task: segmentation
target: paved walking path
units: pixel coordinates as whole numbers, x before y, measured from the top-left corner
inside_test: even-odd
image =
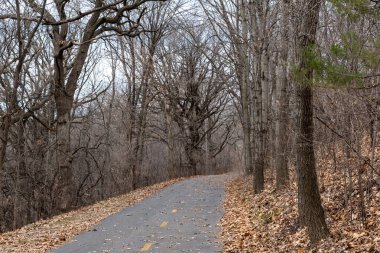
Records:
[[[222,201],[224,197],[224,183],[227,178],[227,175],[201,177],[180,182],[164,189],[157,194],[125,209],[121,212],[107,218],[95,226],[93,230],[79,235],[62,247],[52,252],[57,253],[79,253],[132,252],[173,253],[182,252],[212,253],[221,251],[218,242],[218,230],[217,223],[220,219],[222,214]]]

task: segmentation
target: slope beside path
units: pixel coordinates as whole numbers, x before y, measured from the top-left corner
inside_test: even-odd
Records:
[[[220,248],[218,241],[218,229],[217,224],[222,215],[222,202],[224,195],[224,184],[228,175],[201,177],[183,181],[168,187],[156,194],[107,218],[87,232],[78,235],[65,245],[53,251],[54,253],[121,252],[158,252],[162,253],[179,252],[200,252],[204,253],[219,252]]]

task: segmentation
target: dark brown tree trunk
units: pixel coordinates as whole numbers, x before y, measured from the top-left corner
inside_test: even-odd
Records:
[[[298,94],[300,98],[299,132],[297,138],[297,169],[298,191],[298,198],[299,220],[301,225],[307,226],[309,235],[312,243],[314,243],[326,237],[329,233],[325,220],[324,211],[321,204],[321,200],[318,186],[318,182],[315,165],[315,160],[313,144],[313,121],[312,98],[312,88],[309,86],[298,86]]]
[[[319,12],[321,4],[321,0],[307,0],[305,4],[305,14],[301,29],[301,34],[299,42],[300,58],[299,67],[298,71],[305,73],[305,76],[299,82],[297,86],[297,94],[299,98],[299,113],[297,143],[297,170],[298,192],[298,202],[299,220],[301,225],[306,226],[312,245],[329,235],[329,231],[325,219],[324,211],[322,207],[317,177],[313,141],[313,136],[314,132],[313,125],[313,95],[311,83],[313,78],[313,70],[308,64],[305,55],[305,50],[311,50],[311,46],[315,45],[316,34],[319,17]]]

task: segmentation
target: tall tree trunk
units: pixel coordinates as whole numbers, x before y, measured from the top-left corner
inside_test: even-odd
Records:
[[[249,70],[248,47],[248,23],[247,8],[246,4],[244,0],[240,2],[240,14],[242,21],[242,36],[244,41],[238,49],[238,53],[239,61],[237,72],[239,77],[241,98],[242,116],[243,142],[245,169],[246,174],[253,174],[253,158],[252,154],[251,129],[250,107],[249,98]]]
[[[139,111],[137,126],[137,137],[134,149],[134,153],[132,168],[132,188],[136,190],[139,186],[141,170],[142,170],[142,163],[144,151],[145,137],[146,120],[147,106],[147,88],[148,90],[147,84],[143,84],[142,97],[142,107],[140,113]]]
[[[263,119],[264,121],[263,108],[263,93],[262,80],[263,76],[262,67],[262,57],[266,56],[262,55],[258,57],[259,61],[258,62],[257,73],[259,74],[256,80],[255,87],[255,112],[254,116],[255,124],[255,136],[256,134],[255,143],[254,170],[253,180],[254,179],[253,185],[254,187],[254,193],[257,194],[263,191],[264,187],[264,172],[265,154],[264,145],[265,139],[264,141],[265,135],[264,124]]]
[[[62,212],[66,211],[70,208],[73,201],[73,189],[72,166],[72,157],[70,144],[71,112],[73,105],[73,98],[74,94],[69,94],[65,82],[66,76],[64,62],[64,54],[61,43],[60,41],[65,40],[67,34],[62,31],[61,34],[56,34],[56,38],[53,42],[54,46],[54,94],[57,117],[56,134],[56,150],[55,154],[56,164],[56,168],[57,168],[54,180],[53,193],[53,212]]]
[[[141,108],[138,115],[137,124],[137,137],[136,144],[134,150],[134,162],[132,166],[132,188],[135,189],[139,188],[140,177],[144,152],[145,139],[146,125],[146,120],[150,101],[148,97],[149,86],[153,73],[154,69],[153,62],[153,58],[156,48],[156,44],[152,43],[154,44],[150,45],[148,57],[145,62],[143,72],[141,84]]]
[[[27,224],[31,221],[31,194],[32,184],[30,180],[31,179],[26,167],[25,160],[25,125],[25,121],[22,120],[17,123],[17,144],[16,148],[17,156],[18,163],[17,164],[15,185],[14,208],[14,217],[13,230]]]
[[[266,37],[266,11],[268,3],[260,1],[251,1],[249,3],[249,8],[251,27],[251,41],[253,48],[253,61],[251,66],[253,69],[254,76],[252,79],[254,80],[253,91],[254,111],[253,115],[254,129],[254,144],[253,152],[254,162],[253,179],[254,191],[256,194],[262,192],[264,188],[264,171],[266,156],[267,133],[268,103],[268,93],[269,89],[267,79],[269,71],[268,52],[268,41]]]
[[[0,190],[0,215],[4,220],[0,224],[0,232],[3,232],[9,229],[10,227],[6,220],[7,220],[9,209],[10,208],[8,196],[4,195],[4,189],[8,190],[6,180],[7,182],[7,174],[5,170],[4,165],[6,157],[6,148],[7,148],[9,132],[11,124],[11,115],[4,115],[0,122]]]
[[[64,94],[61,94],[56,97],[57,121],[56,132],[56,160],[57,168],[54,191],[54,204],[53,204],[55,211],[66,211],[70,208],[73,201],[74,194],[73,189],[72,157],[70,143],[71,145],[70,137],[71,119],[70,114],[72,106],[72,100]]]
[[[186,123],[188,125],[189,139],[186,144],[185,150],[189,163],[191,171],[191,176],[202,174],[203,168],[204,170],[203,163],[203,158],[201,150],[199,146],[200,144],[200,133],[199,131],[201,127],[199,124],[198,111],[198,106],[199,106],[198,102],[199,100],[198,87],[196,87],[196,84],[190,84],[190,87],[188,87],[189,92],[188,93],[191,98],[191,103],[189,111],[190,116]]]
[[[57,151],[56,152],[56,164],[57,168],[53,191],[54,201],[53,206],[55,210],[61,212],[69,210],[74,202],[74,184],[72,166],[72,158],[70,137],[71,119],[71,112],[73,108],[74,95],[77,89],[77,84],[83,69],[91,45],[92,39],[96,36],[95,32],[97,27],[97,23],[101,12],[96,10],[90,17],[82,34],[81,41],[73,60],[71,70],[67,73],[66,59],[69,53],[67,50],[74,45],[66,40],[69,33],[69,23],[65,22],[58,26],[53,26],[52,30],[53,35],[54,57],[54,96],[55,100],[57,117],[56,138]],[[61,20],[66,20],[65,1],[58,1],[57,9]]]
[[[377,139],[378,129],[378,106],[379,105],[375,104],[373,110],[372,114],[373,114],[371,122],[371,129],[370,133],[371,143],[371,152],[370,167],[371,167],[370,171],[370,175],[368,179],[368,186],[372,184],[372,180],[374,179],[374,169],[376,154]]]
[[[279,108],[277,127],[276,150],[277,153],[275,167],[276,165],[276,187],[278,190],[282,188],[287,185],[289,181],[288,164],[288,140],[289,132],[288,134],[289,116],[289,94],[288,89],[289,85],[288,76],[288,58],[289,42],[288,44],[289,36],[289,1],[285,0],[281,0],[282,16],[282,22],[283,26],[282,33],[282,41],[280,74],[280,83]]]
[[[215,160],[213,155],[214,145],[211,131],[207,131],[209,132],[206,135],[206,150],[205,169],[205,174],[209,174],[215,171]],[[212,126],[212,121],[211,117],[207,119],[206,124],[206,130],[211,128]]]
[[[112,131],[111,126],[112,122],[112,118],[116,93],[116,85],[115,81],[116,77],[116,66],[119,62],[116,60],[112,60],[112,75],[111,84],[112,86],[111,95],[109,103],[108,110],[106,118],[105,127],[106,134],[105,139],[106,146],[104,162],[104,170],[102,173],[100,181],[101,185],[100,194],[102,200],[107,196],[112,195],[112,192],[108,193],[109,189],[109,185],[106,185],[106,178],[113,178],[112,173],[112,161],[111,157],[112,147],[111,139],[112,135]],[[120,186],[115,182],[116,187],[120,193]]]
[[[11,124],[11,119],[10,115],[2,115],[2,118],[0,124],[0,175],[4,175],[4,166],[6,153],[6,149],[8,142],[8,137]],[[3,177],[0,178],[3,179]]]
[[[311,46],[315,44],[317,27],[319,18],[319,12],[321,4],[321,0],[307,0],[305,4],[305,14],[301,29],[301,35],[299,43],[300,59],[298,71],[306,73],[304,79],[297,84],[297,94],[299,97],[299,114],[297,144],[297,169],[298,191],[298,202],[299,220],[301,224],[306,226],[312,245],[329,235],[329,231],[325,219],[324,211],[322,207],[317,177],[313,141],[313,108],[312,104],[313,100],[313,96],[311,83],[313,78],[313,70],[308,64],[305,55],[305,50],[310,50]]]
[[[170,112],[165,112],[166,122],[167,133],[168,145],[168,172],[169,178],[176,178],[178,175],[176,159],[175,154],[175,149],[174,130],[174,123],[170,115]]]
[[[9,132],[11,124],[11,119],[10,115],[2,115],[0,122],[0,184],[2,187],[5,182],[5,179],[6,175],[4,166],[6,155],[6,148],[7,148]],[[0,205],[2,204],[1,200],[2,192],[0,192]]]
[[[4,165],[6,158],[6,152],[10,130],[13,124],[12,120],[12,115],[16,112],[17,108],[18,98],[18,88],[20,87],[24,62],[26,58],[27,54],[27,49],[30,45],[40,23],[38,23],[34,29],[29,35],[27,41],[23,41],[20,9],[20,5],[19,1],[15,1],[16,8],[17,24],[16,34],[18,47],[17,63],[16,67],[14,71],[13,82],[10,87],[4,91],[5,98],[6,104],[6,108],[4,113],[1,117],[0,124],[0,189],[3,188],[6,181],[6,174],[4,169]],[[8,212],[7,208],[8,202],[7,197],[3,194],[3,190],[0,190],[0,215],[4,215],[1,217],[5,217],[5,213]],[[2,224],[0,221],[0,231],[2,231]]]

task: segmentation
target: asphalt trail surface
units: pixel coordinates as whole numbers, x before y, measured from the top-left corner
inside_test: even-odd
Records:
[[[60,248],[56,249],[53,253],[94,253],[117,252],[144,252],[165,253],[188,252],[207,253],[220,252],[220,246],[218,242],[218,228],[217,224],[222,215],[222,201],[224,197],[224,183],[227,178],[226,174],[219,176],[206,176],[183,181],[162,190],[157,194],[145,199],[138,203],[125,209],[119,213],[106,218],[90,231],[81,234]]]

